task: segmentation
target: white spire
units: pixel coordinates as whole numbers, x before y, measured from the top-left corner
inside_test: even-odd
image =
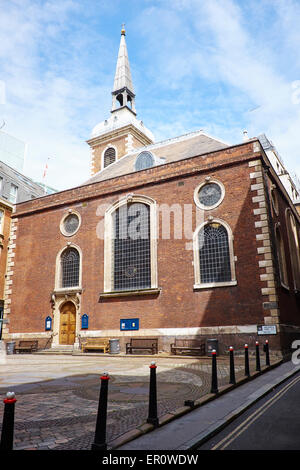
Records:
[[[125,38],[125,33],[124,24],[122,25],[120,45],[117,63],[113,89],[112,94],[112,108],[111,112],[122,112],[124,115],[124,109],[126,109],[130,112],[133,112],[136,116],[135,103],[135,95],[133,89],[127,49]]]
[[[121,37],[118,57],[115,76],[114,81],[113,92],[121,89],[125,87],[134,94],[134,92],[131,75],[129,62],[127,48],[125,38],[125,30],[123,25],[121,33]]]
[[[114,132],[127,126],[133,127],[133,133],[138,131],[139,137],[143,135],[142,140],[138,141],[145,145],[154,142],[154,137],[150,130],[145,127],[142,121],[138,120],[136,116],[135,101],[135,96],[133,88],[127,50],[124,25],[122,25],[120,46],[119,51],[113,88],[112,95],[112,101],[111,116],[104,121],[99,123],[93,128],[91,138],[97,137]]]

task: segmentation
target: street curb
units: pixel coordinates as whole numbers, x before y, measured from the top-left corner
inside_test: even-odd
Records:
[[[150,424],[144,424],[136,428],[129,431],[108,444],[108,450],[118,450],[121,446],[142,436],[143,435],[163,426],[168,423],[210,402],[244,384],[281,365],[284,361],[281,359],[267,367],[263,367],[260,372],[254,372],[250,377],[246,377],[239,380],[235,383],[237,384],[221,386],[217,394],[209,394],[205,395],[194,402],[194,407],[184,406],[159,418],[159,426],[157,427]],[[195,439],[189,441],[177,450],[192,450],[206,441],[249,408],[261,398],[265,396],[271,389],[277,387],[290,377],[297,373],[300,369],[300,367],[290,372],[283,375],[279,381],[271,384],[266,388],[263,393],[259,395],[255,398],[247,401],[245,405],[243,405],[226,417],[224,420],[220,421],[213,425],[204,432],[200,433]]]
[[[273,389],[273,390],[279,386],[291,377],[295,375],[300,371],[300,367],[299,367],[285,374],[277,381],[260,388],[265,390],[261,393],[258,392],[256,398],[250,399],[244,404],[228,415],[221,422],[217,422],[217,424],[213,425],[204,432],[200,433],[197,437],[189,441],[184,445],[177,450],[194,450],[212,437],[223,429],[234,420],[265,396]]]

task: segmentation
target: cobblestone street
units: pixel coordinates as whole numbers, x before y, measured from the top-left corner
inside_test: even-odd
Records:
[[[184,400],[194,400],[210,392],[211,380],[211,359],[206,357],[188,358],[183,356],[171,357],[155,357],[151,356],[135,357],[112,356],[101,354],[68,356],[58,355],[25,355],[7,355],[6,364],[0,364],[0,390],[2,399],[0,405],[0,423],[3,415],[3,399],[8,391],[14,391],[16,395],[14,445],[14,449],[90,450],[94,437],[100,387],[100,377],[103,372],[108,372],[110,376],[108,398],[107,443],[111,443],[117,438],[128,431],[146,422],[148,411],[149,377],[149,365],[153,359],[157,363],[157,383],[158,415],[162,416],[173,412],[184,405]],[[220,386],[229,382],[229,357],[218,357],[218,379]],[[244,357],[235,357],[236,377],[244,376]],[[255,360],[251,357],[250,364],[251,370],[255,370]]]

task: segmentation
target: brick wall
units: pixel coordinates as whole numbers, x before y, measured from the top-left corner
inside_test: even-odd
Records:
[[[142,147],[150,143],[150,139],[140,133],[133,132],[133,130],[130,125],[128,128],[118,129],[113,133],[107,136],[99,137],[99,139],[89,141],[91,148],[91,175],[93,175],[102,169],[102,154],[104,150],[110,146],[112,146],[116,149],[117,159],[121,158],[135,149]]]
[[[91,173],[92,175],[96,173],[101,170],[102,160],[102,154],[104,150],[110,146],[113,146],[116,150],[117,159],[119,159],[126,154],[126,136],[121,136],[119,137],[113,138],[108,141],[105,141],[96,146],[92,150],[92,168]]]
[[[6,272],[7,256],[9,241],[10,230],[11,220],[12,208],[9,208],[5,205],[0,204],[0,208],[3,212],[2,230],[0,234],[0,299],[4,298],[5,274]]]
[[[9,334],[17,333],[41,332],[44,328],[45,317],[51,314],[51,294],[54,288],[56,255],[70,241],[82,249],[82,289],[80,314],[89,314],[89,329],[86,335],[119,336],[123,343],[131,333],[120,331],[120,318],[140,318],[140,331],[131,334],[161,335],[161,345],[167,350],[175,335],[213,337],[239,337],[238,343],[255,337],[255,325],[265,323],[265,317],[272,314],[263,307],[264,297],[261,289],[267,287],[267,281],[260,276],[266,272],[260,263],[266,254],[260,252],[257,235],[262,213],[257,211],[261,202],[253,192],[262,190],[253,176],[260,154],[257,150],[253,153],[253,142],[167,165],[149,169],[142,172],[66,191],[18,205],[17,212],[18,237],[14,253],[15,265],[10,299]],[[185,249],[187,240],[181,239],[161,240],[161,222],[157,253],[159,294],[131,297],[108,298],[99,302],[99,294],[103,292],[104,280],[104,242],[96,236],[97,226],[102,219],[97,213],[100,204],[112,204],[119,198],[131,192],[153,198],[159,205],[192,204],[193,216],[195,220],[194,190],[207,176],[220,180],[226,189],[223,202],[215,209],[205,212],[205,220],[211,215],[228,223],[232,230],[237,282],[236,286],[194,290],[193,251]],[[59,223],[70,208],[80,213],[82,221],[81,227],[73,237],[64,237],[59,230]],[[295,323],[295,310],[284,318]]]

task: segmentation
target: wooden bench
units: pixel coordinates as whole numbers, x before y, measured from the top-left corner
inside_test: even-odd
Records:
[[[126,354],[130,353],[131,355],[133,350],[150,350],[152,354],[158,353],[158,338],[131,338],[129,343],[126,344]]]
[[[30,353],[34,352],[38,350],[38,341],[36,340],[21,340],[17,346],[15,346],[15,353]]]
[[[109,351],[109,339],[107,338],[88,338],[82,345],[82,352],[84,352],[88,350],[101,350],[105,353]]]
[[[205,355],[205,342],[204,344],[201,340],[195,339],[179,339],[175,338],[175,342],[170,345],[171,349],[171,353],[175,354],[176,356],[177,351],[182,352],[196,352],[201,354],[199,355]]]

